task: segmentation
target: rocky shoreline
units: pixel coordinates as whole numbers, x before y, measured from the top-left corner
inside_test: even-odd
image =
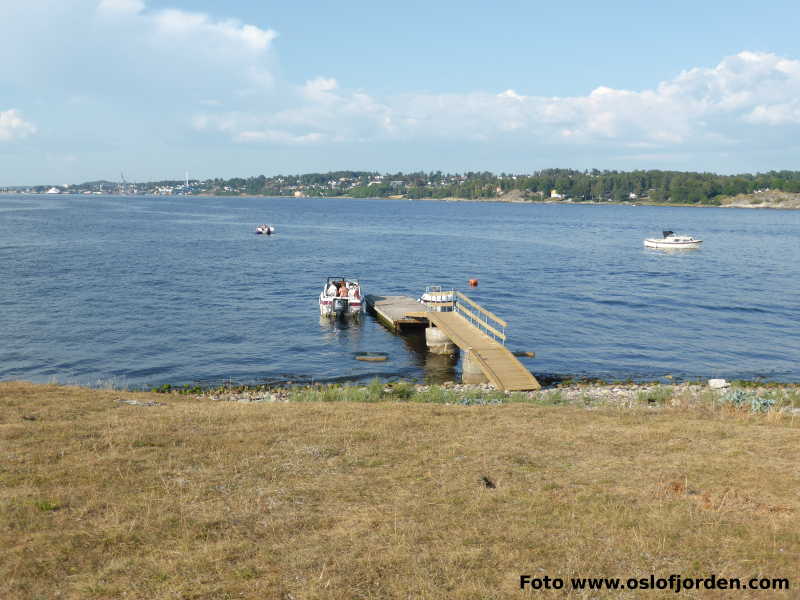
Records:
[[[462,202],[473,203],[477,202],[492,203],[547,204],[606,206],[620,205],[625,206],[655,206],[709,208],[745,208],[795,210],[800,209],[800,194],[781,192],[766,191],[755,194],[743,194],[723,199],[721,204],[691,203],[651,202],[646,200],[616,201],[576,201],[534,197],[520,190],[511,190],[499,196],[475,198],[453,197],[435,198],[431,197],[419,198],[407,198],[402,195],[382,197],[358,198],[371,200],[398,199],[413,201],[430,202]],[[354,196],[338,196],[307,196],[303,197],[323,200],[330,199],[354,199]],[[254,197],[243,193],[231,197]],[[215,196],[209,193],[199,193],[198,196]]]
[[[497,390],[490,384],[464,384],[448,383],[441,385],[373,382],[367,385],[316,385],[301,387],[240,388],[233,390],[216,389],[203,395],[214,401],[245,403],[280,403],[318,401],[366,401],[430,402],[448,405],[484,406],[523,403],[550,405],[580,406],[589,409],[608,407],[623,409],[647,408],[652,409],[681,408],[695,408],[707,406],[728,406],[752,412],[764,412],[777,411],[800,416],[800,384],[758,383],[729,383],[724,380],[711,379],[706,382],[665,383],[569,383],[530,392],[505,392]]]
[[[402,196],[392,196],[387,199],[401,199],[426,202],[456,202],[513,203],[537,205],[548,204],[607,206],[619,205],[624,206],[654,206],[708,208],[744,208],[794,210],[800,209],[800,194],[768,191],[751,194],[742,194],[732,197],[725,197],[720,204],[702,203],[687,203],[653,202],[645,200],[615,201],[579,201],[535,197],[519,190],[512,190],[500,196],[475,198],[453,197],[435,198],[431,197],[421,198],[406,198]],[[332,199],[339,198],[344,199],[353,198],[350,196],[328,196]],[[381,200],[386,198],[377,197],[368,199]]]
[[[615,205],[630,206],[655,206],[678,207],[711,208],[736,208],[759,209],[800,210],[800,194],[792,194],[788,193],[772,194],[771,193],[740,195],[723,200],[721,204],[689,203],[679,203],[636,201],[582,201],[543,199],[529,199],[523,195],[509,194],[494,198],[478,198],[474,199],[457,197],[437,198],[422,198],[414,200],[421,201],[448,202],[479,202],[502,203],[584,205],[603,206]]]

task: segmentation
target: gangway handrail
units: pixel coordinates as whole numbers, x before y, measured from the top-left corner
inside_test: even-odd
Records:
[[[455,312],[456,312],[468,320],[471,324],[490,336],[498,339],[504,344],[506,337],[504,330],[500,331],[485,321],[481,320],[479,316],[474,313],[460,304],[456,303]]]
[[[484,308],[462,293],[457,291],[455,293],[456,297],[465,301],[498,323],[503,327],[507,327],[507,322]]]
[[[480,331],[504,345],[507,338],[505,331],[507,322],[483,307],[462,293],[455,290],[443,290],[437,287],[436,289],[426,288],[426,311],[452,310],[461,316]]]
[[[462,293],[454,290],[454,311],[466,319],[474,326],[490,337],[492,337],[497,340],[503,345],[505,345],[506,336],[505,329],[508,323],[490,312]],[[477,315],[462,305],[462,302],[467,303],[478,311]],[[499,326],[500,330],[490,324],[490,320]]]

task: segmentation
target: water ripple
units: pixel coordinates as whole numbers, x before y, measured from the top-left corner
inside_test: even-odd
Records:
[[[426,354],[420,337],[396,337],[367,315],[359,324],[320,322],[315,299],[326,276],[358,276],[368,292],[417,296],[429,283],[459,288],[508,321],[509,347],[536,351],[537,357],[527,363],[534,372],[617,379],[634,378],[726,376],[800,380],[800,344],[796,335],[800,272],[800,213],[713,209],[416,202],[381,200],[102,197],[57,199],[5,196],[0,197],[0,331],[8,342],[0,346],[0,377],[87,383],[119,376],[132,386],[234,379],[240,382],[367,380],[371,378],[451,378],[458,375],[458,364],[437,365]],[[706,239],[703,249],[683,254],[645,252],[640,241],[662,230],[662,224]],[[253,234],[254,224],[272,221],[280,233],[268,240]],[[352,359],[356,352],[386,352],[386,363],[366,363]],[[479,287],[467,289],[467,280],[477,278]]]

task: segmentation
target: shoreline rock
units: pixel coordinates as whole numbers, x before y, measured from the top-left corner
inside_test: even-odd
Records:
[[[588,410],[606,407],[625,409],[644,408],[654,410],[683,407],[688,408],[709,405],[721,406],[729,403],[733,391],[737,399],[731,406],[748,408],[740,400],[745,399],[754,406],[767,406],[794,415],[800,415],[800,384],[776,384],[750,385],[740,388],[732,387],[728,384],[722,387],[712,387],[706,382],[660,383],[571,383],[553,386],[530,392],[501,392],[489,384],[464,384],[447,382],[440,385],[402,383],[404,394],[396,394],[398,383],[384,383],[380,389],[381,401],[415,402],[414,396],[439,392],[446,395],[436,402],[445,405],[478,405],[482,406],[521,403],[549,405],[581,406]],[[206,397],[215,401],[242,403],[292,403],[299,390],[309,393],[341,392],[343,401],[360,401],[347,393],[357,389],[366,394],[368,385],[340,386],[323,386],[318,385],[299,388],[283,387],[210,393]],[[331,401],[320,397],[320,402]]]

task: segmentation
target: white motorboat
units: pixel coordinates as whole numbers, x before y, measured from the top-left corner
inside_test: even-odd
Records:
[[[697,248],[702,244],[702,240],[696,239],[690,236],[676,235],[671,231],[662,231],[662,238],[649,238],[644,240],[644,246],[649,248],[664,249],[686,249]]]
[[[272,225],[263,224],[256,227],[256,234],[270,235],[274,233],[275,229]]]
[[[450,312],[453,310],[454,296],[454,290],[442,290],[441,286],[427,286],[424,292],[418,300],[421,304],[425,305],[426,309],[433,312]]]
[[[319,298],[320,315],[324,317],[359,317],[362,309],[362,296],[360,284],[357,279],[349,279],[342,277],[328,277]]]

